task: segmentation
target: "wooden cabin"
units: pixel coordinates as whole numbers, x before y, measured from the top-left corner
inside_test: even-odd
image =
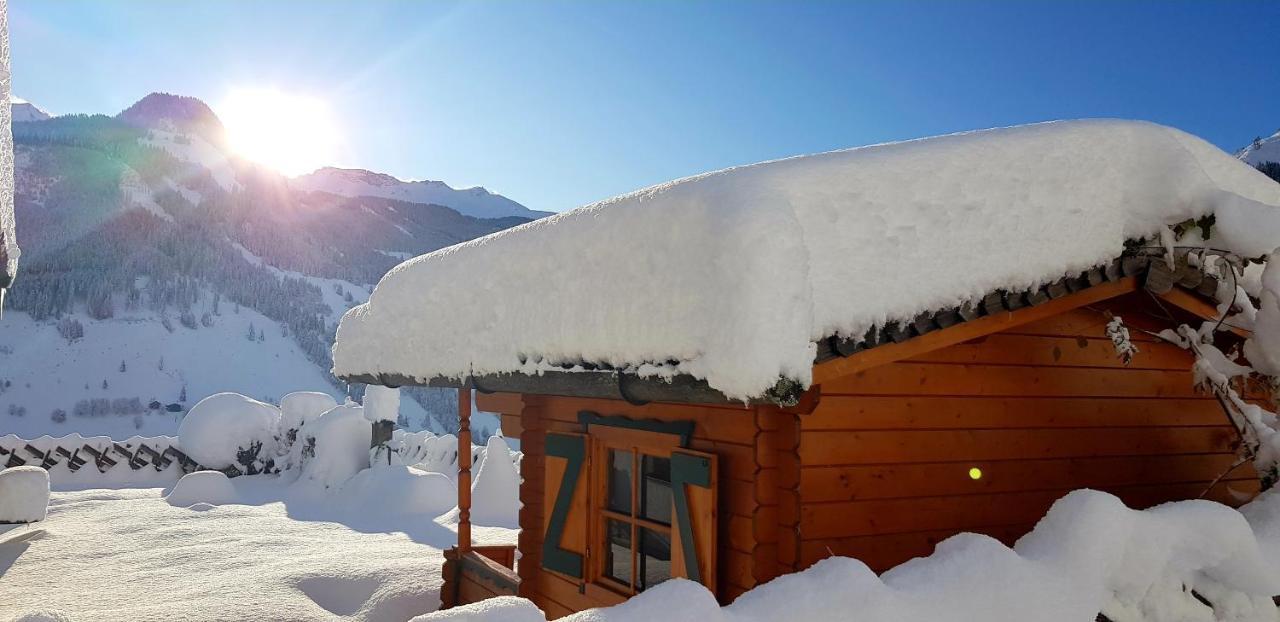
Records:
[[[1010,544],[1030,529],[1056,499],[1076,488],[1109,491],[1134,508],[1201,496],[1237,506],[1257,494],[1258,484],[1249,466],[1227,472],[1236,460],[1236,434],[1215,398],[1194,388],[1190,353],[1145,334],[1214,316],[1216,280],[1184,262],[1171,269],[1162,258],[1137,254],[1028,292],[994,292],[979,301],[874,329],[861,339],[830,338],[818,344],[811,386],[785,399],[735,402],[691,378],[657,381],[602,370],[470,378],[463,387],[478,390],[477,407],[501,414],[503,433],[520,439],[523,452],[518,566],[510,549],[469,542],[469,465],[464,464],[459,493],[463,516],[459,548],[448,553],[443,600],[446,607],[501,594],[527,596],[552,618],[589,608],[612,605],[673,576],[704,583],[725,604],[755,586],[833,555],[857,558],[878,572],[931,552],[938,542],[960,532],[982,532]],[[1122,316],[1139,351],[1126,365],[1104,330],[1113,315]],[[396,385],[412,379],[383,375],[347,379]],[[466,398],[461,398],[462,443],[469,445]]]
[[[470,456],[469,391],[478,391],[478,407],[501,414],[504,434],[519,437],[523,453],[518,553],[470,539],[468,463],[460,465],[458,545],[445,567],[445,606],[511,593],[529,598],[551,618],[622,601],[673,576],[697,581],[725,604],[762,583],[831,556],[851,556],[880,572],[924,554],[955,533],[978,532],[1011,543],[1031,529],[1055,501],[1076,488],[1103,489],[1134,508],[1201,496],[1240,505],[1259,490],[1249,467],[1236,468],[1237,432],[1215,398],[1194,387],[1194,355],[1149,335],[1216,317],[1218,293],[1240,291],[1202,250],[1256,259],[1273,253],[1280,189],[1271,180],[1196,137],[1151,123],[1092,119],[997,129],[797,157],[734,168],[654,186],[411,260],[385,275],[368,302],[343,316],[334,348],[334,373],[354,383],[459,387],[462,455]],[[1109,322],[1121,315],[1139,350],[1126,362],[1113,342],[1129,343]],[[1218,322],[1217,347],[1230,353],[1244,331]]]

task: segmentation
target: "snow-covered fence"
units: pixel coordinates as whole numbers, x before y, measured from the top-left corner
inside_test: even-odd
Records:
[[[180,450],[177,439],[169,436],[153,437],[132,437],[121,442],[104,436],[86,437],[77,434],[55,437],[44,436],[29,440],[11,434],[0,437],[0,467],[37,466],[49,471],[53,485],[90,485],[94,484],[139,485],[163,483],[175,480],[184,474],[200,469],[199,465]]]
[[[400,464],[416,467],[426,471],[446,474],[451,478],[456,479],[458,467],[458,438],[451,434],[437,435],[427,431],[407,432],[396,429],[388,446]],[[487,454],[486,446],[472,444],[472,473],[478,473]],[[521,451],[509,451],[510,458],[518,473],[523,454]]]

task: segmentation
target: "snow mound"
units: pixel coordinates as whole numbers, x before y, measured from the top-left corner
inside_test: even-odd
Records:
[[[500,596],[465,605],[412,618],[409,622],[480,622],[490,620],[508,622],[544,622],[545,618],[541,610],[528,600],[512,596]]]
[[[365,417],[371,422],[384,421],[394,422],[398,419],[400,400],[399,389],[375,385],[367,385],[363,403]]]
[[[470,518],[473,524],[509,528],[513,529],[518,528],[519,498],[520,478],[511,459],[509,450],[503,438],[496,436],[491,436],[488,441],[482,462],[472,486],[472,505]]]
[[[194,472],[183,476],[174,486],[165,499],[170,505],[177,507],[190,507],[198,503],[213,505],[238,503],[239,497],[229,478],[222,471],[207,471]]]
[[[335,488],[340,486],[360,471],[369,467],[369,453],[372,431],[369,421],[365,419],[360,406],[348,403],[327,411],[314,421],[303,428],[293,450],[300,453],[299,460],[290,462],[303,465],[299,482],[308,482],[324,488]]]
[[[423,379],[551,370],[585,361],[658,377],[687,373],[734,398],[760,397],[782,377],[810,385],[815,340],[834,335],[859,336],[871,327],[958,305],[999,289],[1022,290],[1105,263],[1122,254],[1125,240],[1154,235],[1163,226],[1215,212],[1215,241],[1249,257],[1269,252],[1280,237],[1280,185],[1203,140],[1169,127],[1136,121],[1090,120],[1057,122],[975,132],[812,155],[728,169],[652,187],[414,258],[385,274],[368,302],[347,312],[338,329],[333,368],[339,376],[392,373]]]
[[[179,427],[178,436],[181,450],[202,466],[213,469],[223,469],[237,464],[240,451],[250,450],[254,444],[261,444],[257,456],[272,456],[276,450],[275,433],[279,426],[280,412],[276,407],[236,393],[218,393],[201,400],[186,415]]]
[[[720,609],[709,590],[684,579],[669,580],[617,606],[584,611],[562,619],[573,622],[635,622],[657,620],[668,622],[788,622],[794,620],[844,620],[854,611],[859,622],[942,620],[953,622],[1076,622],[1094,619],[1099,612],[1118,622],[1275,621],[1277,613],[1270,596],[1280,593],[1280,563],[1259,553],[1279,546],[1280,495],[1265,495],[1256,502],[1266,506],[1241,512],[1207,501],[1174,502],[1143,511],[1130,510],[1113,495],[1082,489],[1059,499],[1035,528],[1011,548],[987,536],[963,533],[941,542],[932,555],[907,562],[879,576],[858,560],[836,557],[825,559],[803,571],[779,577],[744,594],[728,606]],[[514,601],[501,609],[460,611],[461,618],[431,617],[425,619],[506,620],[527,610]]]
[[[437,473],[431,473],[410,467],[391,466],[361,470],[343,484],[341,492],[343,501],[358,509],[377,508],[377,512],[389,514],[418,514],[432,517],[439,516],[456,505],[456,488],[447,476]]]
[[[281,412],[280,429],[282,435],[300,428],[307,422],[316,419],[325,412],[335,408],[338,404],[332,396],[326,393],[306,391],[291,392],[280,399],[280,407]]]
[[[50,496],[49,475],[44,469],[33,466],[19,466],[0,470],[0,523],[23,523],[40,521],[45,519]]]

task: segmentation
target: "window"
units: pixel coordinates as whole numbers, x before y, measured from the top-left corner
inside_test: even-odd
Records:
[[[714,589],[716,565],[716,456],[686,449],[693,424],[680,426],[593,415],[583,423],[584,432],[549,432],[546,437],[544,505],[544,534],[541,551],[541,567],[570,580],[597,602],[614,602],[652,587],[674,577],[688,578]]]
[[[651,454],[637,448],[626,449],[606,446],[606,506],[602,509],[604,562],[601,575],[628,592],[639,592],[671,578],[672,502],[670,457]]]

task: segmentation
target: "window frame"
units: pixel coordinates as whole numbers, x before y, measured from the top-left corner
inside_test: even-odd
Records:
[[[667,433],[598,425],[590,428],[588,438],[590,456],[590,491],[588,503],[591,517],[588,526],[588,553],[586,581],[614,593],[629,597],[641,593],[639,572],[641,549],[640,533],[643,528],[666,536],[673,550],[676,542],[676,528],[673,509],[672,525],[666,525],[644,518],[641,514],[640,499],[643,476],[642,469],[643,455],[670,460],[673,454],[684,449],[680,436]],[[608,491],[611,462],[608,455],[611,450],[631,452],[631,515],[625,515],[608,508]],[[609,558],[606,552],[609,546],[608,520],[626,523],[631,527],[630,547],[631,557],[630,581],[626,585],[609,575],[605,566]],[[674,552],[669,563],[674,563]]]

